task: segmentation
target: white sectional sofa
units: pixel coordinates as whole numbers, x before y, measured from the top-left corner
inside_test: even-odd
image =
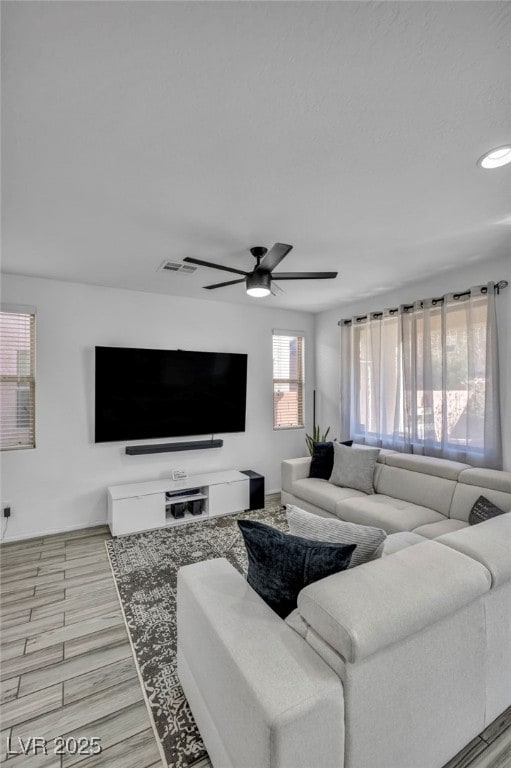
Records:
[[[353,489],[334,486],[326,480],[309,477],[310,457],[287,460],[282,463],[282,504],[292,504],[320,515],[383,528],[389,534],[408,530],[430,539],[467,527],[471,508],[479,496],[483,495],[502,509],[511,509],[511,473],[470,467],[469,465],[442,459],[402,454],[388,450],[381,450],[378,458],[374,475],[375,495],[369,495]]]
[[[309,462],[300,458],[283,463],[283,499],[314,512],[382,527],[389,532],[420,531],[421,536],[408,533],[386,539],[408,536],[413,545],[311,584],[300,592],[297,610],[285,621],[278,617],[224,558],[183,567],[178,574],[178,665],[179,677],[215,768],[440,768],[511,704],[511,512],[474,526],[466,525],[471,507],[480,494],[507,510],[511,509],[511,474],[473,469],[454,463],[383,453],[376,472],[377,494],[368,496],[307,478]]]

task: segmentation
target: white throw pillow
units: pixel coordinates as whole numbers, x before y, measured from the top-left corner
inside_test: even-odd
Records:
[[[373,478],[376,462],[380,452],[379,448],[365,448],[348,447],[334,442],[334,463],[329,482],[335,485],[359,490],[367,494],[374,494]]]
[[[349,544],[356,544],[349,567],[350,568],[381,556],[384,542],[387,536],[386,532],[379,528],[351,523],[332,518],[326,518],[306,511],[289,503],[286,508],[289,528],[292,535],[314,540],[332,543]]]

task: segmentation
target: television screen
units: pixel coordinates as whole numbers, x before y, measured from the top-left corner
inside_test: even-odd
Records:
[[[245,431],[247,354],[222,353],[107,347],[96,347],[95,360],[95,443],[102,442],[199,435]]]

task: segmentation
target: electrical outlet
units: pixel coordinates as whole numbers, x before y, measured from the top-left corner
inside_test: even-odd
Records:
[[[2,513],[2,517],[7,518],[11,516],[12,514],[12,502],[10,501],[2,501],[1,504]]]

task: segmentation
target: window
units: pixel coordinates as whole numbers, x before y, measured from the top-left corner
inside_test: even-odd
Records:
[[[495,286],[491,283],[460,294],[450,294],[442,298],[420,301],[408,306],[355,318],[342,324],[342,358],[341,407],[342,435],[348,433],[359,442],[408,452],[444,457],[481,466],[500,468],[502,459],[498,388],[498,352],[496,343]]]
[[[304,392],[304,335],[296,332],[273,331],[273,429],[298,428],[303,428],[304,424],[303,406]]]
[[[35,447],[35,312],[30,310],[22,311],[2,311],[0,313],[0,449],[5,450]]]

